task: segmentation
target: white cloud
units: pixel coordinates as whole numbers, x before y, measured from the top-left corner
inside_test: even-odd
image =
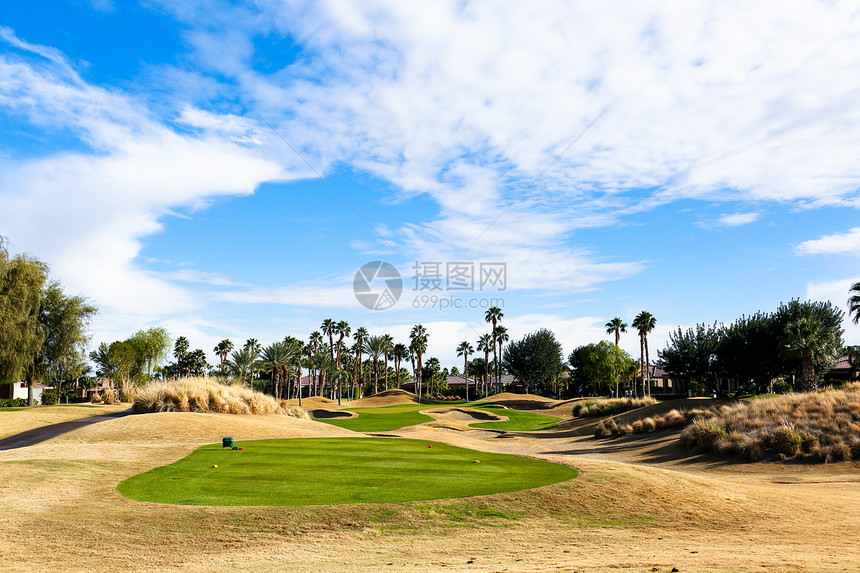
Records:
[[[841,309],[845,312],[845,316],[843,320],[843,327],[845,330],[844,338],[847,345],[860,345],[860,325],[854,324],[848,314],[848,306],[847,301],[849,297],[849,290],[852,285],[860,281],[860,275],[853,278],[819,282],[811,282],[807,284],[807,290],[806,295],[808,299],[819,301],[829,301],[835,306]]]
[[[831,235],[823,236],[817,239],[805,241],[800,244],[795,248],[795,253],[803,255],[826,254],[839,254],[843,253],[854,254],[860,254],[860,227],[855,227],[844,233],[835,233]]]
[[[759,219],[759,213],[752,212],[750,213],[740,213],[723,215],[713,223],[715,226],[728,227],[732,227],[741,226],[755,222]]]

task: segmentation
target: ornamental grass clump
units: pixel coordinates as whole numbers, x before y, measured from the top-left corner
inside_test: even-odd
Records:
[[[681,442],[719,455],[737,455],[755,461],[771,458],[828,462],[860,460],[860,390],[850,389],[796,394],[715,407],[711,420],[697,420],[681,433]]]
[[[637,420],[629,424],[624,423],[620,424],[611,418],[599,422],[595,429],[595,437],[599,438],[608,437],[616,437],[625,435],[651,432],[671,428],[676,428],[686,426],[693,420],[698,418],[705,419],[713,415],[710,410],[697,409],[693,410],[680,410],[674,409],[661,416],[652,416]]]
[[[651,405],[656,404],[657,400],[652,397],[645,397],[641,398],[630,398],[604,399],[577,404],[573,409],[573,416],[590,417],[594,417],[608,415],[614,415]]]
[[[226,385],[206,378],[186,378],[163,383],[153,382],[136,390],[132,408],[135,413],[162,412],[207,412],[243,415],[258,414],[283,414],[304,419],[311,419],[304,409],[242,386],[234,385]]]

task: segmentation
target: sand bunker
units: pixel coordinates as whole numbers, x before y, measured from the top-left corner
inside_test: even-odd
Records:
[[[441,420],[448,421],[453,420],[471,423],[479,422],[498,421],[507,421],[509,418],[485,411],[467,408],[451,407],[447,408],[439,408],[422,410],[421,413],[429,416],[437,420]]]
[[[313,419],[334,419],[353,418],[358,416],[357,413],[344,410],[334,410],[318,408],[313,410],[307,411]]]

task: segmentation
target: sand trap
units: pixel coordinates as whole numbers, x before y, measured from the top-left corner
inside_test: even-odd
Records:
[[[338,419],[359,417],[357,413],[344,410],[334,410],[318,408],[313,410],[308,411],[309,415],[314,419],[333,419],[338,418]]]
[[[467,408],[451,407],[447,408],[439,408],[422,410],[421,413],[429,416],[437,420],[453,420],[473,423],[477,422],[500,421],[507,421],[509,418],[489,412]]]

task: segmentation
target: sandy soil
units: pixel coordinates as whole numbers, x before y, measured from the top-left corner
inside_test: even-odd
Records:
[[[677,445],[677,430],[605,440],[571,434],[571,427],[540,432],[486,435],[456,428],[458,420],[439,421],[384,434],[441,442],[488,451],[525,455],[571,465],[581,470],[578,479],[532,490],[472,498],[414,503],[294,508],[169,506],[135,502],[119,497],[114,488],[122,479],[181,458],[200,445],[215,442],[228,435],[238,439],[358,435],[328,424],[280,416],[233,416],[221,414],[165,413],[110,419],[29,447],[0,452],[0,531],[9,542],[4,548],[2,568],[8,571],[92,571],[129,569],[139,571],[311,571],[604,571],[657,572],[764,571],[857,571],[860,560],[860,463],[818,465],[747,462],[703,456]]]
[[[0,411],[0,439],[35,428],[51,424],[59,423],[107,413],[121,411],[130,408],[130,404],[116,404],[112,405],[48,406],[22,410]]]
[[[447,407],[443,408],[435,408],[423,410],[420,412],[437,420],[452,420],[470,423],[474,423],[492,421],[508,421],[509,417],[497,415],[491,412],[469,408],[453,407]]]

